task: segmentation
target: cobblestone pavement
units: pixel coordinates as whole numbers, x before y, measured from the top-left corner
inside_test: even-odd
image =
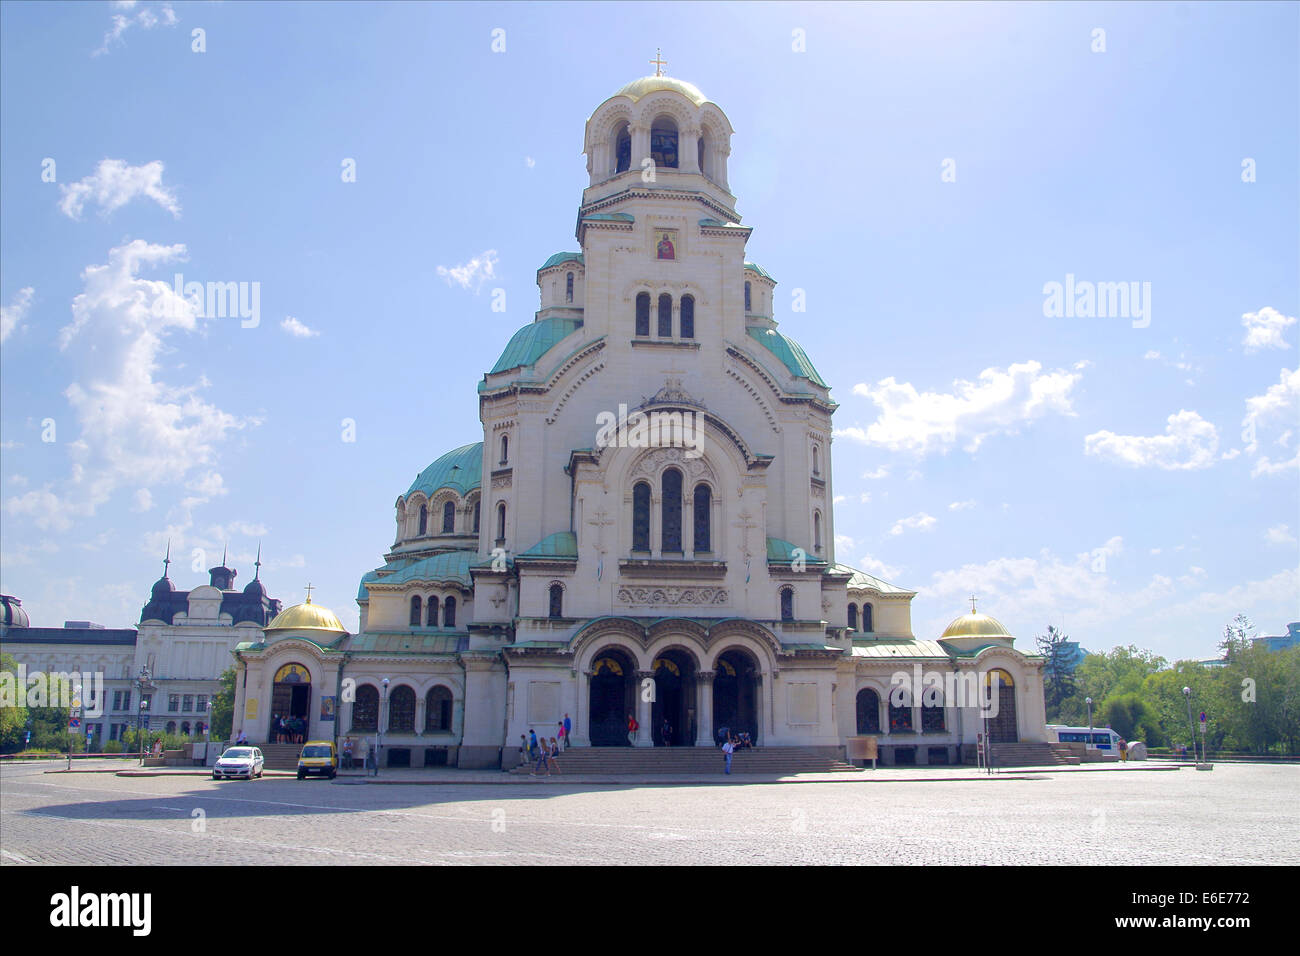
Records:
[[[1055,772],[1025,777],[907,780],[761,784],[732,779],[724,785],[581,785],[555,778],[529,786],[469,783],[392,786],[278,778],[219,782],[193,775],[125,778],[108,773],[45,773],[59,763],[0,766],[0,864],[170,864],[764,864],[1300,864],[1300,767],[1218,764],[1212,772]]]

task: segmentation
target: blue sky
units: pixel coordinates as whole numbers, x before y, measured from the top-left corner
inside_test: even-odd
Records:
[[[573,219],[585,180],[584,119],[662,49],[670,73],[698,85],[733,121],[730,185],[753,236],[748,253],[778,279],[776,318],[807,350],[840,403],[833,456],[838,558],[916,590],[914,631],[934,638],[973,590],[1026,646],[1051,623],[1094,650],[1133,642],[1172,657],[1209,657],[1224,624],[1243,611],[1267,634],[1300,617],[1297,324],[1299,281],[1297,4],[618,5],[139,4],[4,4],[0,9],[0,374],[0,589],[21,598],[36,625],[88,618],[114,627],[136,622],[170,537],[178,587],[202,583],[225,542],[245,584],[259,539],[270,592],[292,604],[305,586],[355,628],[357,582],[392,542],[394,499],[441,452],[480,437],[475,384],[538,304],[533,272],[552,252],[575,249]],[[259,323],[151,312],[179,272],[189,280],[259,283]],[[1046,316],[1045,286],[1068,279],[1149,287],[1147,316]],[[506,312],[490,309],[496,288],[506,290]]]

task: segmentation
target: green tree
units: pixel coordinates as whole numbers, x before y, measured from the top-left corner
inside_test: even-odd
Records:
[[[17,677],[18,667],[15,658],[8,654],[0,654],[0,670],[5,676],[1,678],[14,693],[13,706],[0,705],[0,753],[13,753],[21,750],[25,739],[25,731],[29,715],[25,703],[25,688],[18,685]]]
[[[1038,652],[1047,659],[1044,690],[1047,720],[1053,723],[1059,719],[1063,702],[1075,693],[1073,648],[1068,645],[1068,636],[1049,624],[1046,634],[1035,637]]]
[[[233,728],[233,713],[236,685],[236,671],[231,668],[223,672],[219,678],[221,686],[219,691],[212,698],[211,723],[211,735],[213,740],[226,740],[230,738]]]

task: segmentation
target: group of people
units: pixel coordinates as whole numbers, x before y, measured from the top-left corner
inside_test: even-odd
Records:
[[[556,734],[548,740],[544,737],[540,738],[532,727],[527,736],[521,735],[521,764],[536,760],[536,764],[530,775],[536,775],[545,768],[547,776],[553,768],[556,773],[561,773],[557,760],[562,750],[568,746],[572,725],[569,715],[565,714],[564,720],[558,723]]]
[[[736,734],[732,734],[729,728],[723,727],[718,732],[719,739],[722,740],[721,749],[724,755],[724,773],[730,775],[734,751],[744,749],[754,749],[752,738],[748,731],[741,731]]]
[[[307,726],[306,720],[300,717],[273,714],[271,724],[272,735],[276,743],[283,743],[300,744],[305,742]]]

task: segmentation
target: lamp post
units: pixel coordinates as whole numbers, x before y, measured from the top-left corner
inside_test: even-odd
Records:
[[[82,685],[78,684],[75,688],[69,712],[67,770],[71,770],[71,765],[73,746],[73,730],[80,728],[81,699]]]
[[[145,736],[144,732],[145,712],[149,709],[149,704],[145,697],[146,690],[153,690],[155,686],[151,678],[148,666],[143,664],[135,683],[138,693],[137,728],[137,736],[140,747],[140,766],[143,766],[145,757]]]
[[[387,702],[390,680],[386,676],[382,681],[383,692],[377,728],[377,743],[375,757],[375,776],[379,776],[379,767],[381,759],[384,722],[387,709]]]
[[[1198,765],[1200,761],[1197,750],[1195,726],[1192,717],[1192,713],[1190,701],[1191,690],[1189,686],[1184,686],[1182,690],[1187,703],[1187,709],[1189,721],[1189,727],[1192,734],[1192,738],[1194,762]]]
[[[1087,751],[1092,743],[1092,732],[1093,726],[1092,707],[1093,701],[1090,696],[1085,698],[1085,702],[1087,706],[1088,716],[1088,724],[1089,732],[1087,741],[1085,743],[1085,760]]]

